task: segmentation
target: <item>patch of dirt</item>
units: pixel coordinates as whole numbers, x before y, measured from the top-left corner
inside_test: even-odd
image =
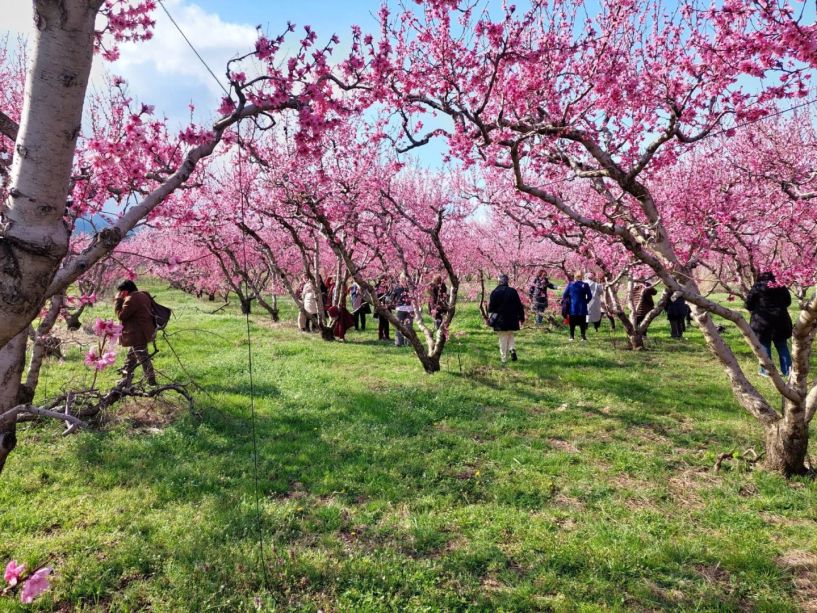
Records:
[[[495,592],[504,590],[506,586],[502,583],[496,579],[491,577],[485,577],[482,582],[482,589],[491,592]]]
[[[630,429],[629,430],[637,437],[654,443],[663,444],[668,444],[672,441],[666,436],[665,437],[666,431],[662,427],[657,425],[655,426],[642,426]]]
[[[796,597],[803,610],[807,613],[817,613],[817,554],[801,550],[789,550],[778,559],[778,564],[785,570],[793,575],[793,582],[796,593]]]
[[[179,413],[187,410],[187,405],[175,399],[170,399],[159,396],[154,398],[126,398],[115,406],[110,419],[114,423],[126,423],[136,431],[152,434],[159,433],[167,426],[175,421]]]
[[[817,521],[807,518],[791,518],[771,513],[761,513],[761,518],[767,523],[773,526],[777,526],[795,528],[810,528],[812,529],[816,527]]]
[[[708,471],[700,468],[693,468],[682,471],[668,480],[669,492],[674,501],[682,503],[686,507],[692,509],[700,509],[704,507],[704,502],[700,494],[701,491],[707,489],[717,482],[717,478]]]
[[[632,477],[626,474],[618,474],[610,482],[617,487],[615,488],[626,491],[618,493],[625,495],[625,506],[632,510],[654,509],[656,505],[652,499],[652,493],[649,491],[652,485],[649,481]]]
[[[648,579],[647,578],[646,583],[649,590],[660,600],[664,603],[678,607],[684,603],[685,597],[684,592],[678,589],[670,589],[662,587],[653,581]]]
[[[727,586],[731,591],[730,574],[718,564],[714,565],[709,565],[700,564],[695,565],[695,569],[707,582],[718,584],[722,586]]]
[[[559,506],[574,510],[584,510],[586,507],[584,503],[577,499],[560,492],[558,492],[552,499],[553,503]]]
[[[758,489],[753,483],[748,483],[741,486],[738,493],[742,497],[750,497],[754,496],[758,493]]]
[[[561,529],[565,531],[571,531],[576,528],[577,524],[571,517],[566,516],[564,517],[560,517],[555,520],[556,525]]]
[[[564,452],[574,454],[579,453],[579,449],[569,442],[561,439],[553,438],[549,438],[548,443],[551,447]]]

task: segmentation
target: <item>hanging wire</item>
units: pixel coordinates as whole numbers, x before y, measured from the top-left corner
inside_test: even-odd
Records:
[[[265,587],[270,590],[270,579],[266,560],[264,534],[261,512],[259,480],[259,465],[256,422],[254,379],[250,310],[248,307],[245,313],[248,354],[248,365],[250,392],[251,425],[254,474],[254,495],[260,559],[263,573]],[[237,152],[238,182],[242,227],[246,227],[246,220],[245,215],[247,199],[247,191],[244,184],[242,150],[239,142]],[[242,228],[242,247],[245,268],[248,262],[246,233]],[[250,296],[249,280],[244,277],[245,296]]]
[[[229,92],[222,82],[218,78],[215,73],[207,63],[186,35],[165,5],[163,0],[157,0],[165,13],[176,28],[182,37],[193,52],[205,68],[217,83],[222,90],[229,96]]]
[[[254,376],[251,327],[249,310],[245,314],[246,326],[248,370],[249,378],[252,446],[254,477],[254,492],[259,554],[259,559],[262,569],[265,587],[269,592],[271,584],[266,558],[264,533],[261,512],[259,478],[259,464],[256,419]],[[186,35],[165,5],[163,0],[159,0],[160,5],[185,41],[196,56],[224,92],[230,94]],[[242,225],[245,221],[245,208],[247,197],[243,177],[243,165],[240,145],[238,155],[239,188]],[[245,267],[247,262],[246,233],[242,231],[242,244]],[[249,295],[249,282],[244,278],[245,290],[245,295]]]

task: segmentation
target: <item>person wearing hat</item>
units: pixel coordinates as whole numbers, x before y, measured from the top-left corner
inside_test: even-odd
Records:
[[[515,347],[515,332],[520,329],[520,325],[525,319],[525,311],[517,290],[509,286],[509,280],[507,274],[499,274],[498,279],[499,284],[491,294],[488,307],[489,319],[489,324],[497,333],[499,340],[500,356],[503,364],[507,363],[508,357],[513,361],[517,361],[518,357]]]

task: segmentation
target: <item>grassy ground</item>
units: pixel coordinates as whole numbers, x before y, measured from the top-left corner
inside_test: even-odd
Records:
[[[188,611],[309,610],[544,610],[567,611],[623,610],[790,611],[817,606],[817,483],[802,478],[790,481],[733,463],[716,475],[711,469],[719,452],[759,446],[761,430],[734,404],[723,375],[693,329],[685,343],[672,342],[664,319],[656,324],[647,353],[614,350],[609,329],[591,335],[589,344],[568,343],[565,334],[525,330],[518,341],[521,362],[501,368],[493,334],[481,325],[474,306],[466,306],[455,321],[460,337],[451,343],[441,374],[426,376],[409,350],[378,344],[373,326],[344,345],[298,333],[290,323],[273,326],[259,313],[252,320],[260,505],[268,588],[261,570],[255,505],[251,406],[244,321],[232,307],[210,315],[214,305],[155,287],[159,300],[175,308],[171,342],[202,391],[195,393],[198,418],[173,402],[121,404],[103,429],[62,438],[55,423],[21,426],[20,443],[0,481],[0,562],[13,557],[30,565],[52,564],[56,573],[54,588],[34,606],[42,610]],[[40,390],[44,394],[88,378],[78,348],[69,348],[65,365],[49,364]],[[175,379],[186,377],[162,342],[158,368]],[[0,596],[0,611],[18,611],[20,601]]]

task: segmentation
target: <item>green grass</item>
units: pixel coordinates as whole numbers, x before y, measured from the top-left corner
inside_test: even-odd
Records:
[[[136,414],[133,402],[117,408],[104,428],[62,438],[55,422],[22,425],[16,450],[0,482],[0,562],[13,557],[30,565],[54,565],[55,585],[33,608],[42,610],[193,611],[306,610],[340,611],[535,610],[580,611],[613,610],[796,611],[815,596],[817,548],[817,484],[807,479],[788,480],[734,463],[716,475],[711,469],[719,452],[760,446],[761,430],[734,402],[725,377],[693,328],[684,344],[671,341],[664,318],[654,325],[648,352],[623,352],[624,338],[604,328],[585,344],[567,343],[566,334],[526,330],[518,338],[520,362],[501,368],[493,332],[482,326],[474,305],[465,305],[455,323],[462,335],[447,348],[441,373],[427,377],[410,351],[377,343],[375,326],[342,345],[299,333],[292,324],[273,325],[259,312],[252,320],[258,471],[268,590],[261,569],[255,506],[251,407],[244,319],[232,308],[207,315],[215,306],[156,286],[153,293],[175,310],[171,341],[197,383],[195,416],[179,405],[171,422],[159,424]],[[39,394],[90,381],[77,347],[70,347],[64,364],[48,363]],[[187,377],[161,341],[158,370],[177,379]],[[18,599],[0,597],[0,611],[22,610]],[[168,403],[141,403],[142,411],[167,413]]]

